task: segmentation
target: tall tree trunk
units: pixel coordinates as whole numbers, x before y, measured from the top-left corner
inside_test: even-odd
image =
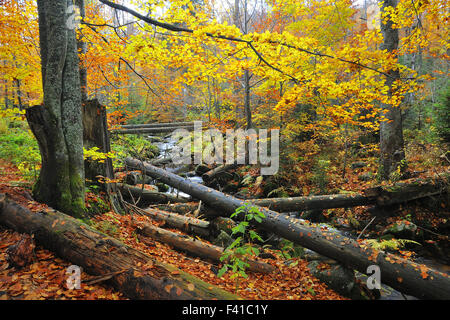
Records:
[[[385,115],[388,121],[381,122],[380,127],[380,151],[381,177],[385,180],[389,179],[390,175],[400,167],[402,169],[401,161],[405,159],[402,125],[402,118],[401,109],[396,106],[383,104],[383,109],[388,111]],[[381,48],[386,50],[397,59],[396,52],[398,48],[399,38],[398,29],[394,29],[392,20],[388,19],[386,22],[381,21],[381,30],[384,38],[384,42]],[[387,73],[385,84],[389,87],[389,95],[392,96],[393,92],[393,83],[400,78],[399,69],[390,69]],[[388,7],[397,7],[397,0],[381,0],[382,6],[381,12],[385,12]]]
[[[250,97],[250,73],[247,69],[244,72],[244,108],[246,119],[246,129],[248,129],[252,128],[253,124],[252,123],[251,104]]]
[[[39,144],[42,162],[42,166],[39,178],[33,190],[35,199],[77,217],[82,217],[85,206],[84,199],[85,195],[84,178],[83,139],[80,80],[75,30],[66,26],[69,16],[67,9],[73,2],[69,0],[38,0],[39,27],[44,99],[44,106],[36,106],[27,109],[27,120]]]
[[[19,79],[15,79],[14,81],[16,85],[17,94],[19,110],[21,110],[23,109],[22,98],[22,94],[20,85],[21,85],[20,81]]]
[[[84,103],[86,102],[88,98],[87,89],[87,70],[83,60],[79,70],[80,80],[81,92],[82,102]],[[87,52],[87,45],[83,38],[83,34],[80,34],[77,40],[77,47],[78,53],[82,56],[84,56]],[[85,1],[83,0],[75,0],[75,3],[78,7],[80,11],[80,15],[83,21],[84,21],[85,17]]]

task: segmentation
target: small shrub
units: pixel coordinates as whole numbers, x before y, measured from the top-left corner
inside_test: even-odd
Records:
[[[331,161],[327,160],[319,159],[316,164],[313,168],[312,171],[313,175],[311,179],[312,181],[319,190],[320,194],[324,194],[327,192],[327,188],[329,180],[329,178],[327,172],[329,168]]]

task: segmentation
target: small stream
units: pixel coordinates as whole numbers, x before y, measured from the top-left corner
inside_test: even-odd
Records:
[[[164,158],[170,156],[170,152],[175,146],[176,140],[169,137],[162,139],[160,137],[148,136],[149,141],[156,139],[158,140],[152,143],[159,148],[160,152],[159,156],[156,159]],[[396,290],[382,283],[380,293],[381,295],[380,300],[417,300],[417,298],[403,294]],[[431,268],[450,275],[450,266],[438,262],[434,260],[422,257],[416,257],[415,262],[426,265]],[[340,230],[325,223],[320,223],[319,226],[328,228],[329,231],[349,238],[356,239],[356,236],[351,232],[347,230]],[[175,188],[169,186],[167,193],[189,199],[192,197],[188,194],[182,192]],[[187,174],[186,179],[196,183],[203,184],[203,180],[200,176],[193,174]],[[164,166],[166,170],[173,173],[177,173],[183,166],[177,166],[172,163]],[[367,277],[366,275],[356,271],[356,277],[362,281],[366,281]],[[298,217],[298,212],[292,212],[287,214],[298,219],[304,220]],[[309,249],[305,249],[306,252],[315,253]]]
[[[175,146],[177,141],[169,136],[160,141],[161,137],[149,136],[147,138],[152,141],[154,139],[158,140],[152,144],[157,146],[160,152],[160,153],[156,159],[160,159],[165,158],[170,156],[170,152]],[[169,186],[167,193],[177,196],[181,198],[191,199],[191,196],[173,187]],[[172,163],[163,166],[167,171],[173,173],[179,173],[179,170],[183,168],[183,165],[179,165],[177,166]],[[194,174],[186,174],[185,178],[192,182],[196,183],[203,184],[203,180],[202,177]]]

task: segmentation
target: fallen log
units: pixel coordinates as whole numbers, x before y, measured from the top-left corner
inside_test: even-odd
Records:
[[[222,174],[228,171],[237,167],[237,166],[236,162],[232,164],[224,164],[217,167],[213,169],[208,171],[201,176],[203,180],[206,184],[209,184],[215,179]]]
[[[179,127],[166,127],[146,128],[124,129],[113,129],[109,131],[112,134],[152,134],[163,133],[172,132],[178,129],[184,129],[190,131],[194,130],[194,126],[181,126]]]
[[[139,204],[144,206],[149,205],[155,203],[169,203],[167,202],[176,203],[182,203],[190,201],[185,198],[177,197],[173,195],[156,191],[153,191],[141,188],[120,183],[117,183],[117,186],[120,191],[125,199],[131,199],[131,194],[135,201],[140,198]]]
[[[147,224],[143,224],[138,230],[142,235],[150,237],[156,240],[170,245],[176,248],[190,253],[199,257],[211,259],[212,261],[220,263],[220,258],[225,250],[221,247],[209,244],[205,242],[182,235],[160,228]],[[269,273],[273,271],[274,267],[264,262],[249,259],[247,262],[249,265],[249,270],[253,272],[262,273]]]
[[[399,183],[392,186],[380,186],[363,190],[364,195],[354,194],[339,194],[323,195],[300,197],[276,198],[255,199],[247,200],[252,203],[259,206],[266,207],[272,210],[280,212],[302,211],[309,210],[318,210],[334,208],[341,208],[358,206],[375,205],[378,207],[383,207],[401,204],[406,202],[439,194],[445,192],[445,186],[435,182],[424,182],[411,184]],[[218,213],[208,209],[207,213],[213,215]]]
[[[199,205],[199,202],[189,202],[187,203],[176,203],[162,204],[156,205],[153,207],[165,211],[177,213],[181,215],[185,215],[190,213],[194,213],[198,216],[213,217],[217,217],[221,215],[213,209],[203,204]]]
[[[54,252],[62,258],[81,267],[91,275],[99,276],[118,272],[108,280],[116,289],[131,299],[171,299],[237,299],[238,297],[182,271],[171,265],[160,262],[141,252],[97,231],[76,219],[57,211],[49,209],[44,212],[34,213],[7,198],[4,194],[0,194],[0,224],[22,233],[33,234],[36,241],[45,248]]]
[[[166,164],[172,162],[172,158],[170,157],[164,157],[162,158],[154,159],[150,161],[151,164],[157,166],[155,165],[159,165]]]
[[[127,125],[123,125],[119,128],[123,129],[127,129],[144,128],[151,128],[170,127],[190,126],[194,126],[194,122],[190,121],[192,122],[182,122],[162,123],[157,123],[141,124]]]
[[[441,177],[431,178],[424,180],[417,180],[411,183],[405,183],[403,182],[397,183],[391,186],[380,186],[364,190],[363,192],[366,197],[374,198],[376,201],[376,205],[380,207],[396,205],[423,198],[436,195],[448,193],[449,184],[448,179],[450,176],[448,173],[443,175],[446,177],[447,182]]]
[[[185,215],[191,213],[198,209],[199,205],[198,203],[194,202],[189,202],[187,203],[183,203],[165,204],[161,204],[153,206],[151,207],[161,210],[176,213],[181,215]]]
[[[301,211],[307,210],[337,208],[369,205],[376,202],[373,198],[355,194],[336,194],[332,195],[325,195],[301,197],[279,198],[272,198],[249,200],[252,203],[259,206],[266,207],[272,210],[280,212]]]
[[[259,226],[284,238],[299,244],[318,253],[340,262],[346,266],[366,274],[371,274],[369,267],[375,265],[380,268],[380,281],[400,291],[418,298],[431,299],[450,299],[450,276],[402,258],[398,256],[373,249],[369,246],[333,232],[325,228],[296,219],[290,218],[272,210],[253,205],[266,216],[260,223],[252,222]],[[237,208],[251,203],[224,194],[206,186],[197,184],[149,164],[143,163],[146,174],[178,189],[204,202],[217,211],[221,210],[222,214],[227,216],[234,212]],[[127,157],[126,162],[129,167],[139,167],[142,162]]]
[[[140,212],[158,221],[164,221],[167,225],[189,233],[200,235],[206,237],[210,235],[210,223],[207,221],[191,217],[189,217],[156,209],[150,208],[145,209],[141,209]]]

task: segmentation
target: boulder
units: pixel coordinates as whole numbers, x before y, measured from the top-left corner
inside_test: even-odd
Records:
[[[323,282],[330,288],[334,290],[338,293],[349,298],[359,300],[367,299],[366,295],[364,294],[356,280],[355,276],[354,271],[347,268],[337,263],[333,264],[326,263],[319,260],[314,260],[309,263],[308,267],[313,275]]]
[[[213,244],[226,248],[233,243],[234,239],[228,234],[224,231],[220,231],[220,233],[213,242]]]
[[[383,235],[390,234],[394,236],[395,238],[404,239],[410,239],[412,240],[417,239],[421,232],[415,224],[407,220],[401,220],[385,228],[383,232]]]

